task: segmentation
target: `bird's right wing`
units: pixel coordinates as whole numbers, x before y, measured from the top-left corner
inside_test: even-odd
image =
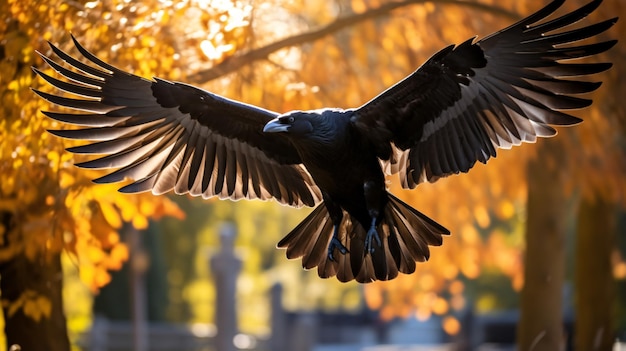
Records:
[[[457,46],[450,46],[438,52],[412,74],[355,111],[353,121],[360,131],[382,150],[381,157],[392,173],[399,173],[404,188],[412,188],[424,181],[432,182],[449,175],[469,171],[477,161],[484,162],[496,155],[496,148],[506,148],[526,142],[534,142],[536,138],[556,135],[555,125],[571,125],[580,122],[579,118],[569,115],[565,111],[586,107],[592,101],[576,96],[596,90],[601,84],[578,79],[611,68],[611,63],[572,63],[571,60],[602,53],[615,45],[616,40],[587,44],[579,42],[608,30],[618,18],[567,30],[563,29],[580,21],[597,8],[603,0],[594,0],[578,9],[551,20],[546,19],[563,4],[565,0],[554,0],[542,9],[509,27],[477,41],[471,39]]]
[[[263,126],[278,115],[273,112],[222,97],[189,85],[157,79],[151,81],[122,71],[102,61],[86,50],[72,37],[79,52],[94,65],[88,65],[72,57],[51,44],[52,51],[75,70],[70,70],[41,54],[45,62],[69,81],[57,80],[34,67],[34,71],[52,85],[81,98],[59,96],[35,90],[43,98],[55,104],[88,113],[82,114],[43,112],[49,117],[61,122],[86,127],[82,129],[49,131],[60,137],[92,141],[93,143],[68,149],[72,152],[82,154],[104,154],[99,158],[78,164],[79,168],[118,169],[94,181],[98,183],[118,182],[128,178],[135,181],[119,190],[130,193],[150,190],[157,195],[173,190],[180,194],[189,193],[194,196],[229,198],[274,199],[281,203],[293,206],[313,206],[321,200],[320,191],[302,164],[298,155],[282,135],[262,133]]]

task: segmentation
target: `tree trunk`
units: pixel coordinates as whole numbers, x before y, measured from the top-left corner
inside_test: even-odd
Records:
[[[562,291],[565,268],[565,222],[567,202],[562,187],[566,174],[561,168],[562,148],[557,140],[541,140],[538,146],[537,157],[528,164],[528,190],[524,287],[521,293],[520,320],[518,327],[518,350],[523,351],[548,351],[563,350],[564,344],[562,313]]]
[[[612,274],[611,254],[615,243],[615,215],[614,206],[601,199],[595,201],[584,199],[580,205],[578,215],[578,228],[575,258],[575,288],[576,330],[575,340],[576,350],[588,350],[592,351],[611,350],[614,340],[613,312],[615,293],[615,284]]]
[[[45,255],[34,262],[27,259],[24,254],[20,253],[10,260],[0,264],[0,288],[3,303],[2,307],[5,320],[5,330],[7,345],[6,349],[10,350],[12,345],[18,345],[23,351],[69,351],[70,347],[63,308],[62,293],[62,273],[60,253]],[[51,312],[49,317],[42,316],[39,322],[24,314],[22,307],[11,314],[10,310],[11,302],[18,300],[23,293],[28,290],[34,291],[40,296],[46,297],[51,302]],[[11,216],[3,212],[2,223],[6,229],[5,234],[6,239],[11,228]],[[5,239],[3,244],[8,245]]]

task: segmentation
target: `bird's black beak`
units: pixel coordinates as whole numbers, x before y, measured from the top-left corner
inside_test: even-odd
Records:
[[[278,132],[287,132],[290,126],[287,124],[283,124],[277,117],[266,124],[263,129],[263,132],[273,133]]]

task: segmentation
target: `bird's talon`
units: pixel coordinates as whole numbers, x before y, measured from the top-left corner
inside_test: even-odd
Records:
[[[335,261],[335,257],[334,257],[333,253],[335,249],[338,249],[341,254],[345,255],[348,251],[348,249],[342,244],[338,238],[334,237],[333,237],[328,247],[328,259],[331,261]]]
[[[372,254],[375,250],[374,246],[372,244],[372,240],[375,240],[377,245],[380,247],[382,246],[382,242],[378,233],[375,226],[372,226],[368,231],[366,235],[365,242],[365,248],[366,248],[365,252],[368,253]]]

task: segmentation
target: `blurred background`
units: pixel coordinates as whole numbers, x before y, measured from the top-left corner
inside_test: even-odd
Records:
[[[403,275],[392,281],[364,285],[319,279],[315,271],[303,271],[299,261],[290,261],[274,245],[311,211],[287,208],[272,202],[204,200],[182,196],[125,195],[115,192],[119,185],[95,185],[89,181],[103,174],[71,166],[85,159],[63,151],[75,142],[52,137],[46,130],[61,128],[38,111],[56,109],[35,96],[30,89],[52,90],[30,70],[32,65],[52,73],[35,51],[52,55],[46,40],[75,55],[70,33],[99,58],[137,75],[187,82],[225,96],[279,112],[300,109],[359,106],[416,69],[428,57],[445,46],[499,30],[548,3],[542,0],[316,0],[142,0],[51,1],[0,0],[0,287],[4,326],[0,351],[18,343],[23,350],[325,350],[512,350],[518,342],[521,349],[555,350],[554,344],[577,350],[611,350],[617,340],[626,340],[626,80],[626,47],[623,42],[596,60],[613,61],[614,68],[593,78],[605,84],[593,95],[594,105],[575,114],[586,121],[579,126],[559,129],[559,137],[500,152],[488,165],[477,164],[471,172],[405,191],[391,178],[390,187],[400,197],[451,230],[442,247],[431,248],[431,258],[410,275]],[[626,14],[626,2],[606,0],[590,18],[595,21]],[[600,38],[623,38],[623,20]],[[568,0],[563,7],[571,11],[587,1]]]

